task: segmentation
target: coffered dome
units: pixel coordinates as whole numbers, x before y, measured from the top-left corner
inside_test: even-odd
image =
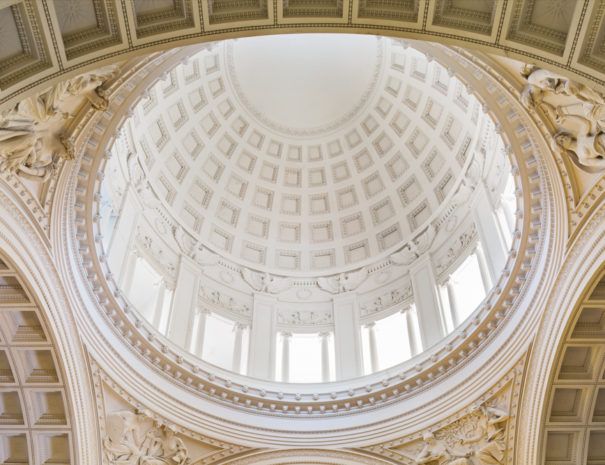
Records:
[[[338,381],[396,366],[441,342],[494,294],[513,242],[517,194],[508,155],[499,130],[468,85],[455,78],[451,58],[434,59],[429,51],[441,51],[387,38],[328,35],[293,35],[225,41],[200,49],[187,49],[159,58],[160,69],[139,71],[132,80],[144,79],[107,156],[100,192],[100,253],[128,307],[133,306],[150,325],[174,343],[210,363],[241,374],[272,381],[303,382]],[[350,362],[336,359],[354,338],[357,342]],[[352,318],[353,325],[343,330],[345,319]]]
[[[167,73],[135,110],[131,130],[137,135],[135,149],[145,179],[170,216],[182,227],[186,243],[198,244],[238,264],[283,275],[315,277],[354,269],[388,256],[426,231],[429,224],[452,214],[454,196],[464,184],[472,157],[468,156],[494,127],[462,84],[431,58],[399,41],[365,36],[293,36],[225,41],[201,51]]]

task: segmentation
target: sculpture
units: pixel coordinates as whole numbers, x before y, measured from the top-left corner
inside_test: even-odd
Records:
[[[117,68],[113,66],[93,72],[84,74],[70,80],[59,83],[45,91],[21,101],[12,108],[0,114],[0,170],[11,172],[27,179],[42,182],[46,181],[53,173],[58,161],[62,159],[69,160],[75,158],[73,143],[57,129],[58,123],[71,117],[64,102],[70,97],[85,96],[95,109],[107,109],[107,101],[101,86],[112,77]]]
[[[267,273],[262,273],[251,270],[247,268],[242,268],[241,273],[242,277],[251,288],[256,291],[269,293],[270,294],[278,294],[290,288],[293,284],[291,278],[273,276]]]
[[[127,411],[120,411],[108,415],[106,421],[106,429],[107,433],[103,441],[104,453],[108,463],[114,465],[187,465],[190,461],[187,449],[182,440],[175,435],[174,429],[168,426],[158,424],[143,414]]]
[[[438,465],[504,465],[506,457],[506,425],[509,419],[508,413],[499,407],[482,402],[474,407],[468,415],[438,430],[424,432],[422,436],[420,450],[416,444],[409,451],[409,458],[417,464]]]
[[[424,446],[414,459],[417,464],[462,465],[472,465],[468,458],[471,455],[467,452],[462,454],[457,451],[452,450],[444,441],[436,438],[432,432],[428,432],[423,435]]]
[[[573,152],[581,164],[590,167],[605,168],[605,133],[601,131],[595,134],[591,134],[586,132],[580,132],[574,135],[567,132],[561,131],[556,134],[554,138],[556,144],[562,149],[568,152]]]
[[[411,242],[407,244],[401,249],[390,256],[390,260],[393,264],[403,266],[412,264],[413,262],[423,254],[428,251],[436,236],[437,232],[434,226],[431,223],[427,228],[414,238]]]
[[[585,168],[601,170],[605,168],[605,97],[587,86],[572,81],[565,77],[549,71],[531,66],[527,66],[522,73],[528,82],[521,95],[521,99],[526,107],[540,110],[555,129],[555,143],[554,148],[558,149],[569,155]]]
[[[365,280],[369,274],[367,268],[363,267],[355,271],[347,273],[341,273],[337,275],[326,277],[318,277],[317,282],[318,286],[323,290],[333,294],[352,291],[358,288]]]

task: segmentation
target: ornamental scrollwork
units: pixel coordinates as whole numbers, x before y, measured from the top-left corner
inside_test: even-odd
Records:
[[[185,465],[190,463],[188,451],[181,438],[177,437],[173,428],[169,426],[157,423],[144,414],[125,410],[109,414],[106,420],[106,435],[103,441],[103,450],[107,465]]]

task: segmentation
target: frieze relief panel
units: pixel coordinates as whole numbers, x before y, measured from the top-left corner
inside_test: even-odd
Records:
[[[523,379],[526,360],[524,356],[508,374],[480,398],[468,405],[457,414],[422,431],[402,438],[361,448],[363,450],[402,464],[459,465],[502,465],[513,462],[514,433],[518,410],[518,403]]]
[[[96,395],[104,462],[107,465],[119,465],[133,463],[144,465],[227,464],[265,463],[265,455],[286,458],[293,457],[322,460],[322,454],[329,463],[340,454],[340,459],[348,463],[376,464],[383,463],[447,465],[501,465],[512,463],[515,425],[518,413],[518,403],[525,367],[525,355],[506,375],[476,400],[470,402],[457,413],[418,432],[385,442],[347,449],[326,449],[321,452],[314,449],[301,449],[285,447],[278,449],[256,449],[218,440],[210,435],[192,432],[163,418],[139,402],[125,391],[91,359],[91,364]]]
[[[91,364],[99,422],[102,448],[102,464],[107,465],[122,465],[126,464],[141,465],[206,465],[221,463],[230,457],[238,456],[243,452],[251,450],[249,447],[228,443],[203,434],[194,433],[176,425],[147,408],[130,396],[116,383],[91,359]]]

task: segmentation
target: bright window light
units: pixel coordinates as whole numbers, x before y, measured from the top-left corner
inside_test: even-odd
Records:
[[[163,301],[161,307],[161,313],[158,320],[158,326],[157,328],[160,333],[166,335],[167,332],[169,319],[173,294],[173,291],[165,288]]]
[[[321,341],[318,333],[306,334],[295,333],[291,338],[290,344],[290,362],[289,366],[290,374],[290,382],[298,383],[321,382],[322,377]]]
[[[206,316],[206,320],[203,343],[202,358],[208,362],[223,368],[231,370],[233,361],[233,353],[235,338],[233,322],[212,313]]]
[[[478,306],[482,302],[486,295],[476,254],[471,254],[451,276],[453,286],[456,299],[456,304],[459,322],[464,321]]]
[[[399,311],[387,317],[376,321],[373,330],[375,334],[378,366],[374,369],[379,370],[388,368],[403,362],[411,357],[410,341],[408,339],[407,325],[405,315]],[[371,358],[370,335],[370,328],[364,327],[362,338],[364,357],[364,370],[367,375],[371,372]]]
[[[156,308],[156,304],[161,278],[143,257],[138,257],[136,263],[130,288],[128,291],[128,297],[133,306],[150,322],[152,322]]]

